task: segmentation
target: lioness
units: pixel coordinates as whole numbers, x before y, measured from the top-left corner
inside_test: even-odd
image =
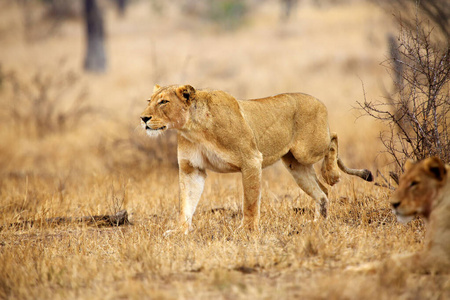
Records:
[[[401,255],[394,255],[385,261],[369,263],[354,267],[348,267],[347,270],[352,271],[374,272],[379,269],[390,270],[404,270],[410,272],[450,272],[450,166],[446,165],[437,157],[431,157],[416,163],[409,161],[405,164],[405,172],[400,178],[398,187],[390,199],[391,204],[399,222],[404,223],[408,222],[416,216],[422,216],[426,223],[426,231],[424,247],[421,252]]]
[[[427,271],[450,271],[450,166],[444,164],[438,157],[431,157],[423,160],[417,163],[413,163],[409,161],[405,164],[405,172],[400,178],[398,187],[391,198],[391,202],[398,220],[402,222],[407,222],[417,215],[422,216],[427,224],[425,239],[425,243],[423,251],[415,254],[394,258],[400,262],[402,266],[412,270]]]
[[[179,219],[179,224],[186,233],[191,229],[192,218],[203,190],[207,169],[219,172],[241,172],[244,191],[243,210],[244,216],[243,225],[250,229],[257,229],[260,213],[261,179],[262,168],[271,165],[281,159],[300,187],[316,201],[315,219],[327,216],[327,188],[318,181],[313,164],[323,159],[321,172],[324,179],[331,186],[340,180],[339,166],[345,173],[358,176],[368,181],[373,181],[371,171],[346,168],[338,156],[338,148],[337,135],[329,132],[326,107],[318,100],[308,95],[297,93],[283,94],[261,99],[241,101],[222,91],[197,90],[189,85],[160,87],[156,85],[147,107],[141,115],[141,125],[151,137],[169,129],[178,130],[178,147],[179,181],[181,208]]]

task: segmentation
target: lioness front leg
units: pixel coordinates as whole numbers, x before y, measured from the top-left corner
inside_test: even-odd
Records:
[[[261,175],[262,171],[261,160],[257,159],[252,159],[254,160],[241,169],[244,194],[243,209],[243,226],[250,230],[255,230],[258,228],[260,213],[261,184]]]
[[[178,224],[181,229],[187,234],[192,228],[192,217],[196,209],[199,200],[203,191],[206,175],[206,171],[193,167],[188,161],[184,160],[179,162],[179,178],[180,200],[180,211],[178,220]]]

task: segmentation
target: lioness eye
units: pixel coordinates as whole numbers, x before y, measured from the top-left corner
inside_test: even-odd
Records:
[[[158,104],[160,105],[165,104],[170,102],[167,100],[161,100]]]
[[[419,182],[417,181],[413,181],[410,183],[410,187],[416,186]]]

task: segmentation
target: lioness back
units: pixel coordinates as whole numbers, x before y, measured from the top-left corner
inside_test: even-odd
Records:
[[[317,99],[309,95],[300,93],[288,93],[259,99],[243,100],[238,101],[240,107],[246,121],[253,130],[259,148],[265,158],[268,158],[266,164],[268,165],[273,163],[271,157],[275,160],[288,151],[294,149],[296,159],[305,164],[312,164],[322,159],[325,153],[328,149],[330,138],[327,109],[324,104]]]

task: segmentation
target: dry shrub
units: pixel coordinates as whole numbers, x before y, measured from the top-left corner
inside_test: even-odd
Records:
[[[33,43],[41,41],[57,34],[59,31],[63,22],[68,19],[73,19],[81,16],[81,10],[82,4],[81,0],[73,0],[69,1],[61,0],[19,0],[15,3],[20,7],[24,37],[27,43]]]
[[[210,22],[223,30],[232,30],[236,29],[242,25],[248,12],[251,5],[255,6],[256,4],[250,4],[249,1],[225,0],[219,0],[197,1],[188,0],[181,3],[182,10],[193,16],[202,18]]]
[[[131,170],[136,173],[146,172],[162,165],[173,167],[177,167],[177,136],[176,132],[167,132],[156,138],[152,138],[148,137],[143,129],[139,126],[135,126],[129,124],[125,126],[127,130],[120,136],[113,139],[109,145],[105,145],[103,149],[105,155],[109,155],[110,159],[105,162],[109,170],[121,169],[124,170]],[[107,153],[112,151],[112,148],[114,153]]]
[[[86,117],[96,112],[94,108],[86,102],[87,89],[79,85],[78,77],[74,72],[68,71],[57,70],[46,72],[41,71],[36,72],[30,79],[26,79],[22,74],[19,75],[15,72],[6,73],[3,77],[2,87],[6,96],[1,104],[4,118],[10,123],[10,127],[17,131],[18,135],[24,135],[30,137],[41,137],[55,133],[62,133],[77,128],[84,121]]]
[[[382,101],[358,103],[365,114],[383,122],[389,129],[379,135],[385,147],[386,151],[401,170],[407,158],[418,160],[431,156],[437,156],[446,162],[450,162],[450,122],[449,118],[450,108],[450,51],[449,44],[436,43],[433,37],[434,32],[429,23],[421,21],[416,16],[414,29],[401,25],[398,48],[393,51],[392,57],[388,62],[387,68],[393,73],[393,82],[395,89],[394,94],[387,94],[386,99]]]

